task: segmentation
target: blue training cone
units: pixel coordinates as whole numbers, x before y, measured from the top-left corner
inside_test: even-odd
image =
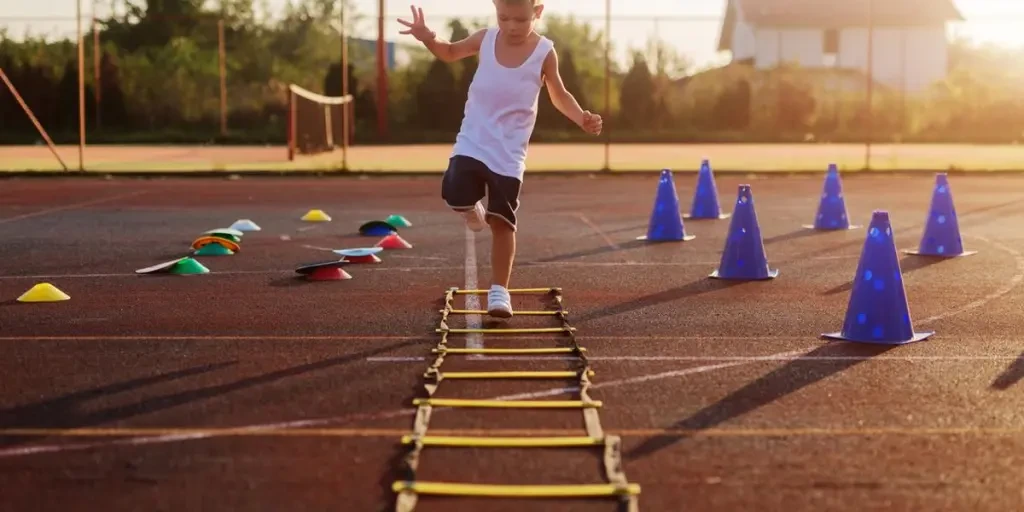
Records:
[[[917,250],[904,250],[908,254],[951,258],[976,254],[978,251],[964,251],[955,208],[951,190],[946,173],[937,173],[934,189],[925,230]]]
[[[842,182],[835,164],[830,164],[827,172],[819,205],[813,225],[805,225],[804,227],[809,229],[829,231],[838,230],[850,230],[862,227],[850,224],[843,194]]]
[[[647,234],[636,239],[654,242],[681,241],[688,241],[694,239],[695,235],[687,235],[685,229],[680,211],[678,198],[671,171],[666,169],[662,170],[650,219]]]
[[[750,185],[739,185],[738,197],[728,232],[728,236],[718,269],[711,274],[711,278],[738,280],[764,280],[776,278],[779,270],[769,269],[763,241],[756,214]]]
[[[896,345],[924,340],[935,332],[915,332],[913,328],[889,215],[887,211],[874,211],[855,275],[844,323],[841,332],[822,334],[826,338],[856,342]]]
[[[717,188],[709,160],[706,159],[702,161],[698,177],[697,186],[694,195],[690,214],[684,214],[684,218],[691,219],[725,219],[730,217],[731,213],[722,213],[720,207]]]

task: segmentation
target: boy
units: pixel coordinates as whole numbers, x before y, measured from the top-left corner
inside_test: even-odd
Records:
[[[469,229],[479,233],[489,224],[492,234],[492,283],[488,296],[488,315],[499,318],[511,318],[513,313],[508,289],[515,252],[516,217],[528,146],[536,122],[537,102],[541,86],[546,86],[553,105],[564,115],[588,133],[598,135],[603,127],[601,117],[584,110],[566,89],[558,71],[558,57],[551,41],[535,32],[535,25],[543,10],[542,0],[493,0],[497,12],[498,26],[480,30],[463,40],[452,42],[442,40],[426,26],[422,9],[412,6],[413,21],[397,20],[408,28],[401,34],[411,34],[440,60],[450,62],[479,54],[479,66],[472,80],[462,122],[442,184],[441,194],[448,206],[463,215]],[[486,193],[488,201],[486,211],[481,202]]]

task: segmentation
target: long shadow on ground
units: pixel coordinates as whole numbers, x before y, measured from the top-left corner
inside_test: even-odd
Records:
[[[0,429],[33,428],[46,428],[59,429],[88,427],[142,415],[293,377],[358,361],[396,349],[424,343],[428,339],[420,338],[397,343],[356,353],[292,367],[235,381],[148,398],[135,403],[91,411],[79,412],[88,400],[123,392],[147,386],[216,371],[235,365],[237,361],[211,364],[127,381],[76,392],[39,402],[0,410]],[[40,439],[40,436],[0,436],[0,446],[10,446],[20,444],[32,439]]]
[[[750,283],[745,281],[732,281],[706,278],[689,283],[683,286],[640,297],[634,300],[622,303],[609,307],[590,312],[579,317],[579,321],[582,322],[625,313],[685,298],[734,287]]]
[[[743,387],[714,404],[688,417],[673,424],[667,429],[684,431],[681,435],[667,435],[655,436],[625,454],[628,459],[641,459],[691,437],[685,431],[697,431],[712,428],[771,403],[831,376],[835,375],[873,357],[881,355],[895,348],[894,346],[845,344],[827,344],[806,354],[801,358],[842,357],[850,358],[826,361],[818,360],[794,360]]]
[[[990,388],[1000,390],[1006,390],[1013,386],[1024,378],[1024,352],[1002,373],[998,377],[992,384]]]
[[[900,266],[902,275],[938,264],[951,259],[952,258],[942,258],[912,255],[908,255],[900,260]],[[831,295],[848,292],[852,290],[853,281],[852,280],[826,291],[822,295]]]

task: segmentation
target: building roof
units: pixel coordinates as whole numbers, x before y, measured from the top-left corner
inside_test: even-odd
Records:
[[[872,22],[875,27],[931,25],[964,19],[951,0],[728,0],[726,15],[723,23],[719,49],[731,48],[732,31],[740,11],[744,21],[756,26],[834,28],[865,26]]]

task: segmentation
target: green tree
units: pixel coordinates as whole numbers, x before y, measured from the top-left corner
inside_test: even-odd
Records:
[[[635,53],[633,57],[633,65],[624,78],[621,87],[620,103],[622,107],[619,117],[623,127],[635,129],[648,127],[658,119],[659,115],[657,111],[658,102],[655,96],[655,83],[645,57],[640,53]]]

